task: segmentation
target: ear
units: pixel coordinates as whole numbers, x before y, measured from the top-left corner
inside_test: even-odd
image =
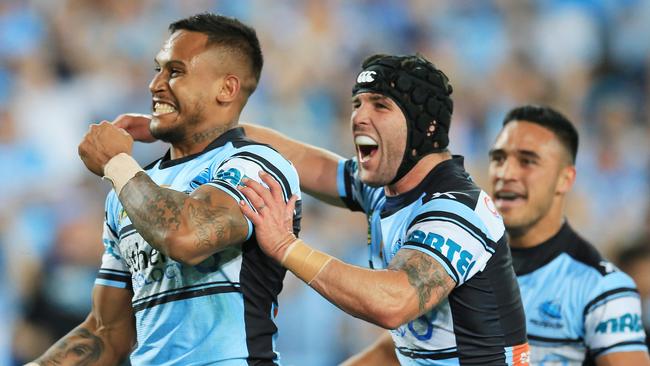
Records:
[[[561,194],[565,194],[570,191],[575,181],[576,177],[576,169],[575,165],[566,165],[560,172],[559,177],[556,186],[556,193]]]
[[[241,88],[241,84],[240,79],[236,76],[231,74],[227,74],[224,78],[216,97],[216,101],[220,104],[233,102],[238,96]]]

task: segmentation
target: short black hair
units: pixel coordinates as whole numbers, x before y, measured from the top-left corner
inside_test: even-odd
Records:
[[[259,41],[255,30],[251,27],[234,18],[208,12],[204,12],[177,21],[170,24],[168,30],[172,33],[181,30],[193,31],[208,35],[207,45],[216,45],[228,47],[232,51],[238,53],[250,61],[250,70],[255,79],[255,83],[252,87],[249,94],[254,91],[259,81],[263,64],[263,57]]]
[[[571,122],[561,113],[548,106],[529,105],[525,105],[514,108],[507,113],[503,121],[503,127],[513,121],[525,121],[537,124],[546,128],[554,133],[569,153],[571,158],[571,163],[575,164],[577,155],[579,138],[577,130]]]

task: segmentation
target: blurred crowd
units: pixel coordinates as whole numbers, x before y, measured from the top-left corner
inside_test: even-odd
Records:
[[[372,53],[422,53],[447,73],[453,83],[455,107],[450,136],[452,152],[465,155],[469,172],[486,188],[487,153],[506,111],[522,103],[545,103],[559,109],[578,125],[581,137],[578,159],[578,179],[568,208],[572,225],[614,262],[634,276],[646,303],[645,326],[650,326],[650,112],[650,0],[240,0],[222,1],[126,0],[0,0],[0,262],[0,365],[15,365],[33,358],[82,320],[90,310],[90,295],[103,247],[101,241],[104,197],[110,186],[86,171],[77,156],[77,146],[89,123],[112,119],[122,112],[149,112],[152,104],[147,86],[154,70],[153,58],[167,35],[167,25],[174,20],[205,10],[234,16],[256,28],[265,56],[262,80],[241,119],[270,126],[298,138],[351,157],[353,147],[349,129],[351,87],[362,60]],[[286,365],[333,365],[372,341],[380,331],[339,311],[289,274],[280,301],[278,345]],[[359,266],[367,263],[365,218],[306,199],[303,234],[309,243]],[[134,155],[143,165],[164,153],[164,144],[137,144]]]

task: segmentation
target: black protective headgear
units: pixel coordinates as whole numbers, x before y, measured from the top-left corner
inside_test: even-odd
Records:
[[[377,54],[369,57],[362,64],[362,70],[358,77],[352,91],[353,96],[365,92],[381,94],[392,99],[401,109],[406,119],[407,127],[407,137],[405,153],[396,175],[390,184],[396,182],[412,169],[421,158],[431,153],[444,151],[449,143],[448,135],[453,109],[453,103],[450,97],[452,88],[446,75],[433,64],[420,55],[394,56]]]

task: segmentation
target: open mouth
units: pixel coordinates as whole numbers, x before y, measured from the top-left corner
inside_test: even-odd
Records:
[[[154,103],[153,107],[153,111],[152,115],[157,117],[163,115],[171,113],[178,112],[177,111],[176,107],[168,103],[159,101]]]
[[[511,191],[499,191],[495,193],[494,198],[495,203],[497,207],[513,204],[527,200],[527,195]]]
[[[355,136],[355,142],[359,155],[360,162],[363,163],[367,162],[377,153],[378,149],[378,143],[373,139],[367,136],[363,135]]]

